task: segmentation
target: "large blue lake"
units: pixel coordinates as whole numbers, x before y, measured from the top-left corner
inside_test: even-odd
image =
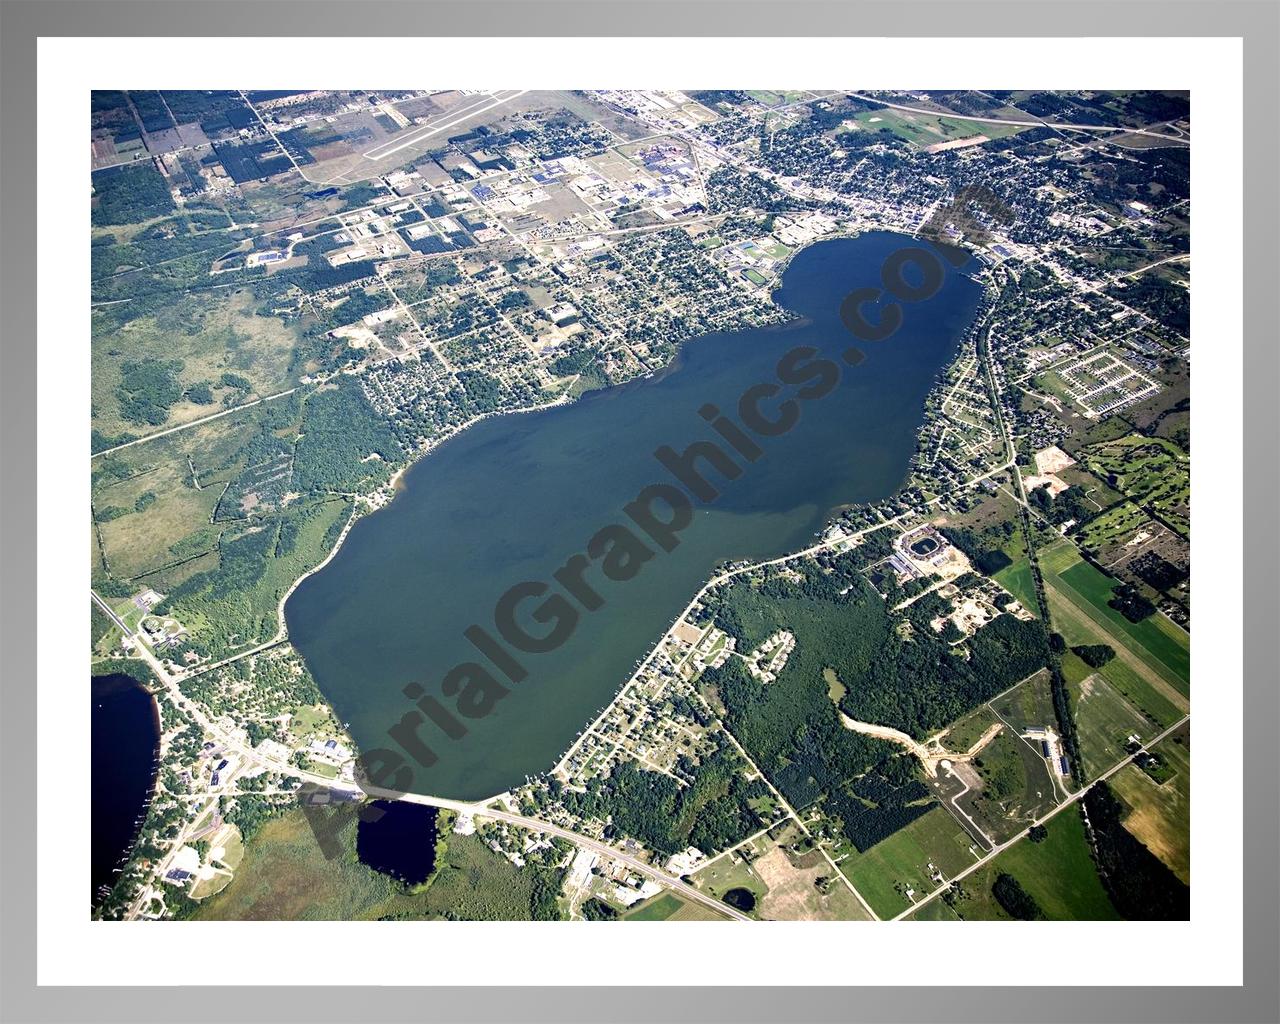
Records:
[[[486,798],[551,767],[580,730],[611,698],[674,617],[724,559],[769,557],[807,545],[834,508],[882,499],[902,486],[922,419],[924,398],[972,321],[982,293],[976,281],[949,269],[940,290],[928,300],[901,304],[904,323],[887,341],[858,343],[839,319],[841,303],[854,288],[880,287],[882,264],[896,250],[921,244],[902,235],[879,232],[813,244],[793,258],[774,300],[801,318],[785,326],[707,335],[685,344],[678,360],[661,375],[588,394],[572,405],[484,421],[436,449],[405,473],[401,492],[390,505],[356,524],[334,560],[300,585],[285,607],[290,637],[362,752],[380,748],[407,753],[388,733],[416,704],[402,689],[415,682],[457,715],[455,699],[440,692],[447,672],[464,661],[481,664],[510,691],[485,718],[461,718],[467,735],[450,740],[429,720],[420,735],[439,759],[427,768],[412,760],[411,791],[464,799]],[[507,589],[524,581],[548,581],[550,594],[565,593],[553,574],[608,524],[626,524],[655,553],[630,580],[608,580],[594,561],[583,577],[603,603],[594,611],[565,596],[578,618],[569,638],[545,653],[512,652],[527,676],[512,684],[462,633],[474,623],[496,638],[495,605]],[[734,481],[704,472],[721,493],[713,502],[698,503],[673,552],[662,551],[622,510],[648,484],[677,482],[653,454],[664,444],[679,452],[700,439],[716,440],[743,470]],[[799,422],[778,437],[751,436],[765,453],[753,462],[737,455],[698,412],[710,402],[739,422],[739,397],[756,383],[778,382],[777,365],[785,352],[808,345],[840,367],[839,385],[823,397],[803,399],[792,384],[759,404],[763,414],[774,418],[789,396],[801,411]],[[557,622],[532,620],[544,597],[522,601],[516,618],[531,635],[544,635]],[[840,357],[855,342],[867,356],[851,367]]]

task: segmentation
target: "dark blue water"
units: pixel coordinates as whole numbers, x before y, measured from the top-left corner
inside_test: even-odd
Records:
[[[153,789],[159,750],[160,724],[154,698],[138,681],[125,674],[108,674],[91,678],[91,892],[94,905],[114,882],[135,841]]]
[[[375,801],[372,806],[382,812],[376,821],[359,819],[357,834],[357,854],[361,863],[410,885],[420,884],[429,878],[434,868],[437,810],[432,807],[400,801]]]
[[[571,406],[484,421],[438,448],[405,474],[403,490],[389,506],[356,524],[335,559],[299,586],[285,608],[291,639],[363,752],[382,748],[402,774],[386,778],[391,787],[466,799],[488,797],[551,767],[588,720],[606,703],[720,561],[774,556],[807,544],[834,508],[882,499],[901,487],[912,455],[926,395],[973,318],[981,293],[976,282],[949,270],[940,291],[929,300],[903,305],[904,324],[889,340],[861,344],[867,358],[850,368],[840,358],[855,340],[839,319],[840,304],[852,289],[879,286],[884,259],[915,240],[886,232],[812,244],[793,259],[774,298],[803,319],[781,327],[712,334],[685,344],[679,359],[663,374],[590,394]],[[647,484],[677,482],[653,453],[665,444],[678,452],[697,440],[714,440],[733,454],[698,412],[709,402],[739,422],[739,398],[756,383],[777,382],[779,358],[798,346],[811,346],[839,369],[839,385],[824,397],[801,401],[793,385],[762,403],[762,412],[774,417],[783,398],[795,398],[800,421],[781,437],[753,436],[765,454],[753,463],[735,456],[742,474],[731,482],[707,471],[720,496],[696,508],[671,553],[650,542],[651,557],[631,580],[606,580],[596,558],[585,577],[604,606],[590,611],[551,575],[609,523],[636,528],[622,510]],[[495,602],[521,581],[550,582],[549,594],[523,602],[517,619],[531,632],[545,633],[556,622],[535,623],[529,614],[557,592],[577,616],[570,638],[548,653],[519,653],[524,680],[513,684],[462,635],[474,623],[495,636]],[[415,683],[456,712],[456,698],[442,693],[442,682],[453,667],[470,660],[482,666],[509,691],[486,718],[462,719],[467,735],[450,740],[429,720],[421,725],[416,757],[434,764],[397,763],[410,752],[388,732],[416,711],[402,688]]]

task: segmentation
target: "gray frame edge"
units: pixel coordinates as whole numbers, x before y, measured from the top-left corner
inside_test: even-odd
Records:
[[[5,683],[0,692],[0,797],[7,817],[0,839],[0,1020],[171,1021],[175,1004],[158,991],[139,987],[35,987],[35,791],[31,784],[35,736],[35,502],[35,345],[36,39],[41,36],[292,35],[618,35],[913,36],[925,25],[929,36],[1084,36],[1091,27],[1099,35],[1244,37],[1245,210],[1244,303],[1244,586],[1245,711],[1244,720],[1244,986],[1237,988],[1124,987],[812,988],[517,988],[495,989],[380,987],[374,949],[366,959],[372,985],[319,988],[201,986],[174,990],[185,1019],[343,1020],[785,1020],[1018,1021],[1033,1013],[1042,1021],[1277,1021],[1280,1012],[1280,784],[1271,752],[1280,722],[1276,644],[1278,555],[1277,534],[1280,350],[1276,303],[1279,163],[1277,156],[1280,8],[1273,0],[1076,2],[881,3],[793,2],[779,20],[780,4],[707,0],[641,4],[561,2],[410,3],[405,0],[161,3],[138,0],[0,0],[0,235],[4,331],[0,346],[0,442],[3,446],[0,627],[5,655]],[[1092,10],[1097,27],[1079,22]]]

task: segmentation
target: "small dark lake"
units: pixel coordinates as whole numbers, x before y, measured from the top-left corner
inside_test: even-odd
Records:
[[[137,680],[125,674],[116,673],[91,677],[91,901],[94,906],[115,881],[120,868],[132,849],[153,790],[159,751],[160,724],[154,698]]]
[[[722,896],[722,901],[734,908],[745,913],[754,910],[757,901],[754,893],[745,888],[738,887],[729,890]]]
[[[373,806],[383,812],[377,821],[359,820],[357,828],[357,853],[360,863],[410,885],[426,882],[434,869],[437,832],[437,810],[432,807],[400,801],[374,801]]]
[[[400,760],[404,774],[391,788],[471,800],[492,796],[548,769],[605,703],[720,562],[776,556],[808,545],[834,509],[884,499],[902,486],[915,445],[926,395],[973,319],[982,291],[973,279],[948,269],[940,290],[928,300],[902,303],[903,323],[887,341],[859,343],[867,357],[852,367],[841,360],[855,339],[840,320],[841,303],[854,288],[880,287],[885,258],[918,241],[900,234],[875,232],[812,244],[793,257],[774,300],[799,318],[783,326],[706,335],[684,344],[679,357],[665,372],[585,395],[574,404],[484,421],[438,447],[404,474],[402,490],[388,506],[358,522],[328,566],[302,582],[284,607],[290,638],[363,753],[381,748]],[[623,510],[646,486],[677,482],[654,454],[663,445],[678,453],[703,440],[733,451],[700,413],[710,404],[738,422],[742,395],[759,384],[778,388],[780,359],[802,345],[838,369],[838,386],[810,402],[792,379],[759,406],[768,417],[778,417],[786,400],[802,408],[798,423],[778,436],[752,435],[764,451],[732,480],[699,462],[720,493],[713,501],[693,503],[692,518],[671,552],[651,543],[652,555],[631,579],[605,578],[599,558],[586,571],[600,604],[592,609],[568,596],[554,574],[606,526],[635,527]],[[548,582],[547,597],[522,599],[516,618],[527,632],[545,636],[552,623],[536,618],[544,600],[558,594],[573,635],[553,650],[518,655],[525,676],[516,683],[463,635],[474,624],[496,637],[495,603],[510,587]],[[478,665],[510,690],[486,716],[463,718],[466,735],[450,739],[414,709],[424,692],[456,710],[458,686],[446,694],[445,675],[465,662]],[[421,721],[421,740],[437,758],[430,764],[389,734],[407,716]],[[873,302],[865,312],[872,323],[881,315]]]

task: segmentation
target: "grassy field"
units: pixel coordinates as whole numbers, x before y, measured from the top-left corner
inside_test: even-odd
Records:
[[[118,395],[123,364],[149,358],[182,361],[179,382],[184,387],[203,381],[213,385],[214,405],[202,405],[183,399],[171,406],[165,427],[187,422],[217,411],[228,390],[218,386],[223,372],[245,377],[260,396],[289,388],[306,369],[291,364],[301,335],[277,317],[259,316],[253,308],[252,295],[246,292],[175,295],[174,304],[156,313],[116,327],[101,315],[95,315],[92,348],[92,426],[111,436],[126,431],[141,435],[163,428],[124,420]]]
[[[1036,901],[1049,920],[1114,920],[1118,917],[1096,874],[1078,808],[1068,807],[1045,824],[1049,836],[1039,844],[1024,838],[962,881],[960,885],[966,895],[951,910],[940,899],[912,918],[924,920],[1010,920],[991,893],[991,887],[999,873],[1011,874]]]
[[[623,914],[621,919],[631,921],[720,921],[729,919],[700,904],[684,899],[670,891],[664,891]]]
[[[449,836],[443,861],[423,892],[411,892],[395,880],[360,864],[354,855],[355,820],[338,835],[344,849],[339,856],[326,860],[302,811],[292,810],[266,823],[248,845],[233,880],[223,891],[203,902],[192,916],[205,920],[374,920],[385,917],[416,919],[515,920],[529,920],[533,881],[532,870],[517,868],[475,836]]]
[[[1053,725],[1055,718],[1051,689],[1051,678],[1048,670],[1042,670],[1020,684],[1015,688],[992,701],[991,705],[1001,718],[1020,733],[1029,727]]]
[[[1143,741],[1156,733],[1156,727],[1136,710],[1102,675],[1094,673],[1075,684],[1069,683],[1082,760],[1087,778],[1093,780],[1125,757],[1127,737],[1134,733]]]
[[[1024,557],[996,572],[994,579],[1019,601],[1028,611],[1038,616],[1039,612],[1029,560]]]
[[[736,855],[731,854],[720,858],[699,870],[694,876],[694,884],[700,889],[719,899],[728,891],[735,888],[745,888],[755,895],[757,911],[769,888],[752,867]],[[747,916],[757,916],[757,912],[753,911]]]
[[[932,890],[936,884],[930,881],[927,865],[932,862],[948,878],[969,866],[976,858],[969,850],[972,841],[947,810],[937,807],[863,853],[853,852],[838,865],[880,918],[892,918],[911,906],[904,889],[914,887],[918,897]]]
[[[259,406],[94,460],[92,498],[107,561],[117,576],[132,577],[212,548],[218,534],[209,521],[226,484],[242,467],[236,460],[239,453],[261,429],[263,411]],[[156,496],[142,511],[137,511],[137,502],[147,493]],[[126,513],[110,519],[106,509],[123,509]]]
[[[1026,741],[1006,727],[977,756],[972,764],[983,780],[983,789],[973,791],[958,799],[958,803],[995,842],[1005,842],[1051,809],[1059,795],[1039,745]]]
[[[987,705],[982,705],[956,722],[949,726],[941,741],[946,749],[956,752],[965,752],[984,734],[989,727],[999,721],[996,715]]]
[[[234,879],[222,892],[202,903],[193,917],[205,920],[350,920],[376,918],[401,889],[395,881],[358,863],[348,850],[332,861],[326,860],[302,811],[296,809],[266,823],[247,847]],[[354,821],[342,836],[345,846],[354,847]]]
[[[869,128],[889,131],[900,138],[922,148],[936,143],[982,135],[989,139],[1001,138],[1026,129],[1015,125],[988,124],[941,115],[883,108],[857,114],[854,119]]]
[[[685,902],[671,892],[665,891],[643,902],[623,915],[623,920],[640,921],[660,921],[669,919],[680,909]]]
[[[767,889],[757,908],[759,918],[766,920],[826,920],[859,921],[872,920],[872,916],[841,877],[834,877],[830,864],[820,851],[813,848],[798,856],[789,849],[801,835],[798,829],[789,826],[783,833],[772,838],[760,837],[751,844],[754,854],[753,869]],[[818,881],[828,880],[819,888]]]
[[[1128,766],[1109,780],[1112,788],[1129,809],[1124,819],[1125,827],[1173,870],[1183,882],[1190,885],[1190,729],[1189,724],[1152,748],[1151,752],[1174,772],[1160,784],[1135,764]]]

